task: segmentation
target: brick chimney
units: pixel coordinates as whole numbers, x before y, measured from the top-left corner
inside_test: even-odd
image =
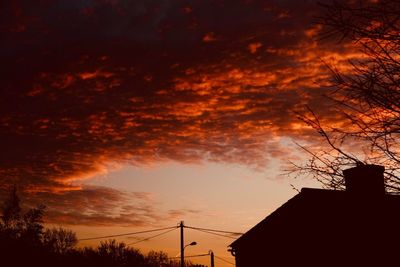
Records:
[[[345,180],[346,191],[353,194],[362,195],[369,195],[367,196],[376,195],[385,195],[384,173],[385,167],[378,165],[361,165],[356,167],[344,170],[343,172]]]

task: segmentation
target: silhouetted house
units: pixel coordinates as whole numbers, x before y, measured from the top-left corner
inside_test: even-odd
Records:
[[[383,176],[384,167],[375,165],[366,165],[349,169],[344,171],[346,191],[303,188],[300,193],[295,196],[235,241],[230,245],[232,252],[236,257],[236,267],[289,266],[400,266],[400,196],[386,194]]]

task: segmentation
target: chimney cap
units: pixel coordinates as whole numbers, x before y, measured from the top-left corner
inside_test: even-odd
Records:
[[[343,173],[345,177],[350,176],[361,173],[369,172],[382,173],[382,175],[385,170],[385,167],[380,165],[370,164],[365,164],[361,165],[361,164],[355,167],[344,170]]]
[[[346,191],[351,193],[373,195],[377,194],[380,195],[385,194],[384,173],[385,167],[378,165],[369,164],[367,165],[359,165],[355,167],[348,169],[344,170],[343,173],[345,179]]]

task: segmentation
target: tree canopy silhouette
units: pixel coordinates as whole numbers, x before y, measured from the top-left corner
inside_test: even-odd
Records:
[[[51,251],[55,253],[61,254],[65,254],[72,250],[74,248],[78,241],[75,233],[69,230],[60,227],[58,228],[46,229],[43,234],[43,244]]]
[[[167,254],[161,251],[151,251],[146,255],[142,254],[139,250],[128,246],[124,243],[113,240],[102,241],[99,246],[95,248],[91,247],[76,248],[77,238],[75,233],[69,230],[60,227],[56,228],[46,229],[43,222],[45,207],[42,205],[28,209],[24,212],[20,205],[20,198],[18,197],[16,185],[10,191],[1,208],[0,233],[0,266],[14,266],[18,267],[23,266],[33,267],[37,266],[44,267],[49,266],[68,267],[72,266],[77,267],[126,267],[130,266],[143,267],[176,267],[180,266],[178,261],[169,258]],[[185,266],[189,267],[200,266],[194,265],[190,262],[186,262]]]
[[[311,173],[328,188],[343,188],[342,170],[354,165],[371,163],[385,166],[386,184],[388,191],[400,192],[400,146],[399,142],[400,124],[400,2],[387,0],[373,1],[334,1],[329,4],[323,5],[325,12],[319,19],[324,29],[320,37],[330,40],[334,39],[344,42],[351,42],[358,46],[363,55],[361,59],[350,61],[351,70],[345,72],[340,70],[335,66],[329,66],[332,72],[331,86],[334,90],[328,97],[332,100],[339,112],[346,121],[339,126],[322,125],[318,116],[311,108],[299,117],[318,132],[326,140],[330,148],[319,152],[315,152],[303,147],[312,156],[305,164],[295,166],[297,171]]]

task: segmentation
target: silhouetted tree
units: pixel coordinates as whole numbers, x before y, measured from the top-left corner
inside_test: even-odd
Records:
[[[116,240],[109,240],[107,241],[102,241],[99,246],[98,249],[99,256],[107,262],[111,266],[123,266],[123,263],[126,262],[126,250],[127,248],[125,244],[116,242]]]
[[[141,267],[178,267],[179,263],[170,259],[167,254],[161,251],[157,252],[153,251],[149,252],[146,256],[136,249],[128,246],[124,243],[113,240],[102,241],[97,248],[86,247],[79,249],[74,247],[77,243],[77,238],[75,233],[67,229],[59,228],[45,229],[43,221],[44,211],[43,205],[30,209],[23,214],[20,204],[20,200],[17,194],[16,186],[14,187],[3,204],[0,225],[0,266],[7,262],[7,266],[37,266],[44,267],[48,266],[67,267],[126,267],[130,266]],[[187,261],[186,266],[190,267],[195,266]]]
[[[44,206],[39,206],[36,208],[32,208],[23,213],[20,204],[20,200],[18,196],[16,187],[14,186],[11,190],[9,196],[5,200],[2,207],[0,234],[0,255],[2,260],[6,262],[12,262],[14,266],[23,266],[28,263],[32,265],[40,265],[43,257],[44,252],[42,245],[43,224],[42,217],[43,219]]]
[[[38,207],[29,209],[23,216],[22,219],[22,226],[21,237],[25,239],[27,243],[28,242],[36,244],[40,244],[42,241],[44,227],[43,224],[43,219],[45,207],[44,205],[39,205]]]
[[[8,198],[6,198],[3,204],[2,210],[1,221],[2,219],[1,224],[4,228],[9,229],[15,228],[18,227],[18,223],[20,222],[21,214],[20,200],[17,194],[17,187],[14,185],[9,194]]]
[[[44,246],[45,246],[51,251],[58,254],[65,254],[68,252],[72,250],[77,243],[77,238],[75,233],[69,230],[60,227],[58,228],[46,229],[44,232],[43,236],[43,240]]]
[[[118,267],[133,266],[150,266],[145,256],[139,252],[139,250],[126,246],[126,244],[122,242],[118,242],[115,240],[108,240],[100,243],[97,249],[98,256],[101,260],[101,266],[114,266]]]
[[[3,204],[2,211],[1,220],[0,224],[2,229],[5,233],[9,235],[9,238],[14,238],[24,239],[30,243],[36,243],[40,242],[42,237],[43,231],[43,218],[45,206],[40,204],[38,207],[29,209],[24,213],[22,213],[20,205],[20,200],[17,194],[17,189],[15,185],[11,190],[9,196],[5,200]]]
[[[161,251],[150,251],[147,256],[147,260],[150,267],[154,267],[167,266],[170,262],[170,261],[167,254]]]
[[[323,5],[325,12],[319,19],[324,28],[321,38],[336,38],[342,41],[349,41],[359,45],[364,57],[358,60],[351,61],[352,70],[344,72],[334,66],[330,66],[332,73],[332,86],[335,90],[329,97],[346,120],[340,127],[333,127],[321,124],[317,115],[311,110],[306,114],[301,115],[300,118],[315,129],[329,143],[330,149],[316,152],[303,148],[312,155],[306,164],[296,167],[301,172],[311,173],[327,187],[343,188],[342,169],[359,164],[370,163],[384,165],[386,169],[386,184],[389,191],[400,192],[400,145],[399,141],[400,127],[400,7],[400,1],[381,0],[377,1],[364,0],[362,1],[334,1],[330,4]],[[362,153],[353,152],[358,149],[352,145],[350,153],[346,148],[352,142],[357,143]]]

